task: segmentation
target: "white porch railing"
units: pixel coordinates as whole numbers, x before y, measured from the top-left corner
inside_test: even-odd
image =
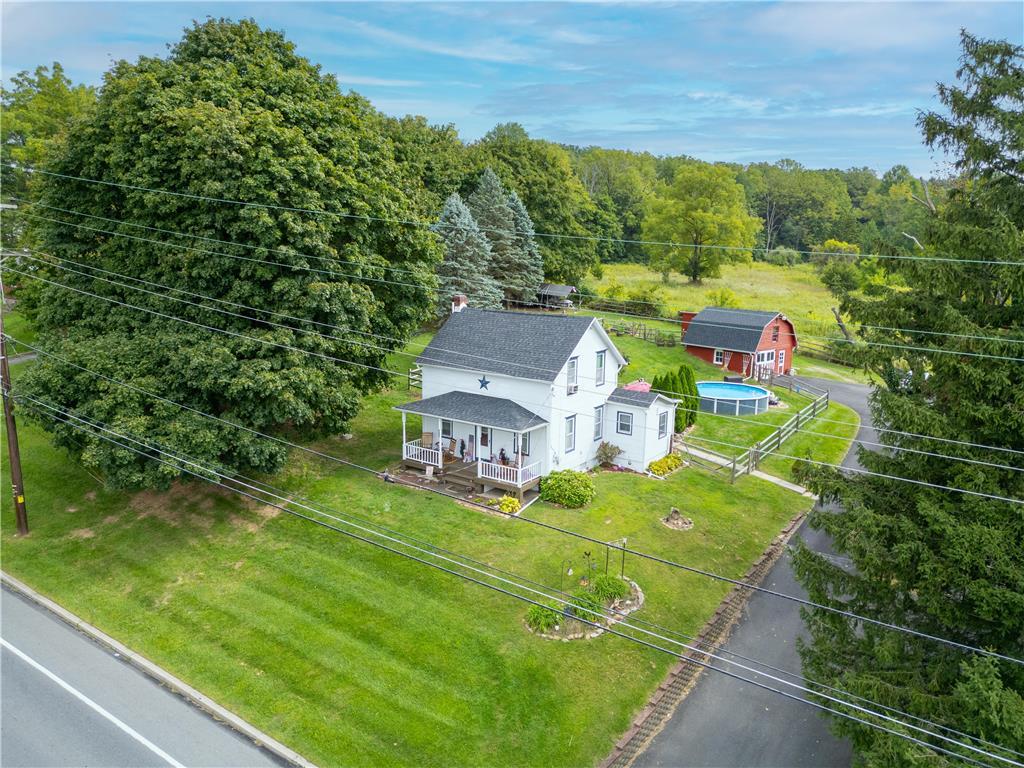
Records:
[[[540,461],[523,467],[509,466],[482,460],[478,462],[478,477],[487,480],[492,480],[521,486],[540,476]]]
[[[420,438],[404,443],[403,454],[405,459],[441,467],[441,452],[437,449],[422,446]]]

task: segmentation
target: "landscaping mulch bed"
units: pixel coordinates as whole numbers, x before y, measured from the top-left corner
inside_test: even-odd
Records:
[[[645,597],[643,592],[636,582],[627,578],[630,588],[630,595],[624,598],[616,600],[604,609],[604,617],[601,627],[595,627],[589,624],[568,617],[551,632],[543,633],[537,632],[524,623],[528,631],[548,640],[558,640],[567,642],[572,640],[593,639],[603,634],[606,628],[612,627],[637,610],[644,604]]]

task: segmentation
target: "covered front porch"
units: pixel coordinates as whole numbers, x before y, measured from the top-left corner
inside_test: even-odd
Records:
[[[409,403],[395,408],[402,413],[402,463],[404,467],[421,469],[428,476],[436,476],[445,483],[485,493],[493,489],[503,490],[522,500],[525,492],[537,486],[545,470],[544,458],[547,452],[547,421],[510,400],[462,392],[449,393]],[[410,415],[419,417],[410,428]]]

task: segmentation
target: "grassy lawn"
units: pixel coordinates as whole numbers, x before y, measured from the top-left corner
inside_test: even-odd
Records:
[[[41,429],[23,420],[20,425],[32,534],[14,539],[12,515],[2,516],[3,568],[170,670],[314,761],[326,765],[592,765],[603,757],[660,681],[672,659],[614,637],[566,643],[543,641],[524,631],[525,604],[202,484],[186,484],[164,494],[109,491],[48,441]],[[627,536],[632,547],[739,578],[787,520],[807,506],[809,500],[749,476],[734,485],[698,470],[685,470],[662,482],[623,473],[597,474],[598,498],[586,509],[574,512],[537,504],[527,513],[606,541]],[[579,572],[586,543],[529,524],[487,516],[437,496],[390,484],[336,464],[297,453],[287,470],[270,480],[279,487],[556,587],[565,559]],[[648,596],[638,617],[695,633],[727,592],[728,585],[631,557],[625,567]],[[396,462],[400,439],[399,415],[386,406],[411,398],[398,389],[371,397],[352,427],[353,439],[322,442],[332,453],[380,467]],[[674,505],[696,522],[689,532],[670,531],[657,521]]]
[[[831,380],[845,383],[864,384],[873,384],[873,377],[867,372],[859,368],[854,368],[801,354],[797,352],[793,357],[793,363],[795,375]]]
[[[825,412],[808,424],[807,429],[820,433],[834,436],[842,439],[835,439],[799,432],[782,445],[780,452],[790,457],[809,457],[813,460],[837,464],[843,460],[858,430],[860,419],[856,411],[833,401]],[[773,455],[762,461],[759,468],[763,471],[788,480],[793,479],[792,472],[793,459]]]
[[[834,327],[834,320],[830,308],[836,302],[821,282],[812,266],[806,264],[790,267],[781,267],[761,262],[752,262],[748,264],[723,264],[721,278],[707,279],[698,284],[691,283],[681,275],[673,274],[668,284],[664,283],[659,274],[640,264],[609,264],[603,266],[604,274],[597,287],[602,289],[613,283],[618,283],[629,289],[640,287],[658,287],[666,294],[669,313],[673,317],[678,310],[699,310],[710,304],[709,293],[726,287],[734,292],[741,308],[781,311],[794,322],[798,333],[805,330],[818,335],[820,322]]]
[[[35,329],[31,322],[21,313],[16,309],[4,312],[4,331],[9,335],[19,340],[30,344],[34,344],[36,339],[36,334]],[[21,349],[15,349],[16,352],[24,352],[29,350]]]

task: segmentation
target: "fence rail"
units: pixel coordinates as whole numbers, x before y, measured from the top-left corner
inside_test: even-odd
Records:
[[[403,452],[403,457],[407,460],[415,461],[440,467],[442,466],[440,450],[422,446],[420,439],[404,443]]]
[[[540,461],[520,468],[481,460],[478,464],[478,477],[512,484],[520,486],[538,477],[540,472]]]

